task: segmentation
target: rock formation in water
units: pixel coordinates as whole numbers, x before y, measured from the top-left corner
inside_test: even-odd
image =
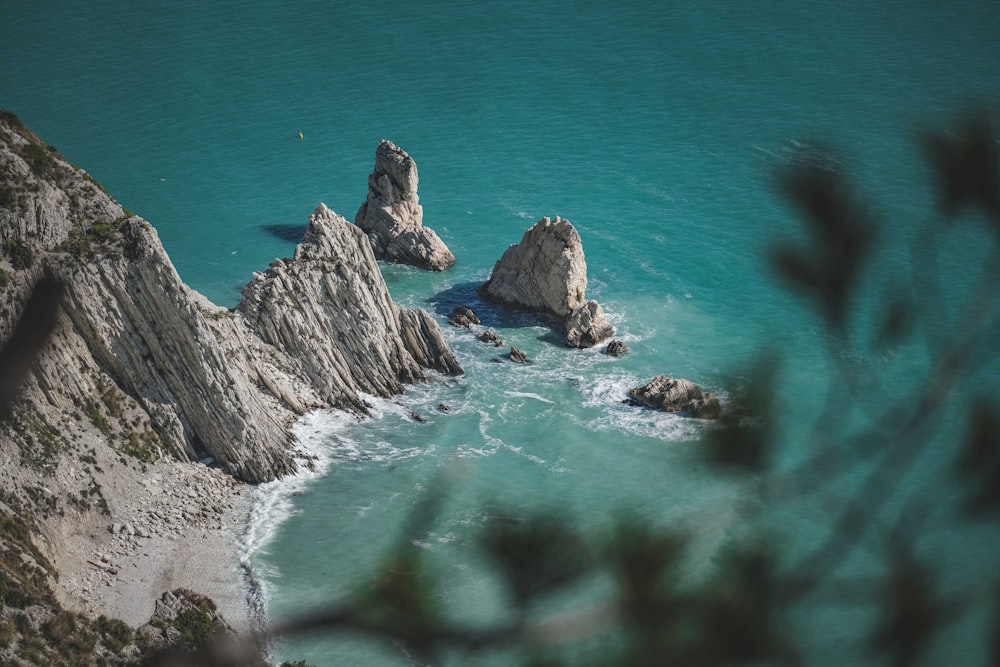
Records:
[[[488,329],[481,333],[477,338],[482,342],[490,344],[496,347],[501,347],[504,345],[503,341],[493,329]]]
[[[644,386],[631,389],[627,401],[633,404],[649,407],[673,413],[682,413],[695,418],[710,419],[718,419],[721,415],[721,407],[717,398],[711,394],[704,394],[698,386],[688,380],[659,375]]]
[[[541,219],[525,233],[520,243],[510,246],[496,263],[490,278],[479,291],[491,300],[518,308],[555,316],[564,332],[566,344],[573,347],[590,347],[612,336],[614,332],[597,301],[586,301],[587,267],[579,234],[570,222],[557,216],[554,221],[547,217]]]
[[[455,257],[433,230],[422,225],[423,212],[417,193],[418,177],[416,164],[408,154],[388,140],[382,140],[377,148],[374,171],[368,178],[369,188],[366,202],[359,207],[354,223],[366,233],[376,257],[393,263],[408,264],[424,269],[440,271],[454,266]]]
[[[619,357],[628,353],[629,349],[623,341],[619,339],[616,339],[609,342],[605,348],[604,353],[610,356]]]
[[[456,306],[449,315],[449,322],[456,327],[465,328],[471,328],[472,326],[481,324],[480,320],[474,311],[469,306]]]
[[[508,359],[513,362],[518,363],[528,363],[529,361],[528,357],[524,352],[517,348],[512,346],[509,351],[508,355]]]
[[[9,113],[0,117],[0,239],[5,257],[0,263],[1,337],[9,334],[20,306],[39,276],[48,275],[66,285],[63,313],[47,348],[33,366],[22,393],[24,408],[45,418],[76,415],[131,451],[168,452],[182,460],[214,459],[238,479],[261,482],[294,471],[288,426],[295,416],[313,408],[330,406],[362,408],[358,391],[387,396],[402,391],[402,383],[422,380],[424,367],[451,374],[462,372],[435,323],[426,313],[398,308],[392,301],[362,231],[320,205],[293,260],[280,260],[248,285],[237,313],[214,305],[182,283],[151,225],[125,210],[85,175],[44,145]]]
[[[401,310],[391,299],[371,249],[360,229],[321,203],[310,217],[308,227],[291,260],[276,260],[265,273],[258,273],[244,289],[237,311],[263,340],[294,360],[324,403],[363,411],[359,391],[386,397],[402,392],[403,384],[424,380],[423,368],[430,368],[449,375],[463,372],[434,321],[422,311]]]
[[[0,548],[18,563],[1,575],[0,614],[30,605],[39,624],[86,608],[94,599],[76,575],[59,579],[57,574],[87,569],[113,578],[119,569],[107,558],[92,556],[107,540],[129,542],[196,525],[204,517],[220,517],[222,496],[205,493],[204,486],[182,484],[182,477],[233,479],[204,466],[186,466],[173,461],[213,461],[235,478],[255,483],[293,472],[303,453],[293,451],[289,426],[296,416],[315,408],[334,406],[364,412],[359,391],[386,396],[403,391],[403,383],[423,380],[428,369],[454,375],[462,372],[436,321],[424,310],[398,308],[390,298],[368,240],[359,228],[319,205],[292,260],[280,260],[248,285],[238,311],[216,306],[181,282],[154,230],[145,220],[125,210],[96,183],[30,132],[14,115],[0,110],[0,348],[9,353],[12,332],[23,330],[22,313],[36,284],[63,286],[50,292],[55,329],[35,337],[11,367],[11,355],[0,355],[0,387],[9,388],[15,375],[23,380],[11,398],[0,392],[9,413],[0,416]],[[85,616],[73,616],[79,636],[93,638],[93,654],[112,663],[124,648],[110,649]],[[176,596],[165,599],[164,613],[188,613]],[[34,657],[66,654],[57,641]],[[20,629],[11,640],[19,647]]]

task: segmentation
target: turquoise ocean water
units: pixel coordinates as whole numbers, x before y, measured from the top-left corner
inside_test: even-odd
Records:
[[[377,142],[388,137],[417,160],[425,218],[458,257],[456,267],[439,275],[385,265],[384,275],[397,302],[429,309],[442,323],[453,305],[467,304],[535,362],[523,367],[492,363],[495,352],[464,332],[444,326],[467,375],[414,388],[396,401],[374,401],[376,416],[362,423],[338,414],[311,414],[298,427],[299,436],[322,459],[321,473],[264,487],[247,545],[270,616],[278,620],[359,589],[395,539],[405,517],[432,484],[447,484],[442,516],[412,547],[426,550],[447,585],[442,603],[461,618],[485,620],[503,613],[504,598],[477,556],[470,534],[496,515],[558,510],[595,533],[624,511],[692,532],[691,577],[710,569],[712,553],[745,526],[736,506],[747,488],[708,469],[693,452],[708,425],[622,406],[625,390],[663,373],[686,377],[729,400],[746,382],[745,369],[764,345],[781,349],[784,359],[777,399],[784,413],[780,467],[803,456],[799,443],[827,397],[827,337],[816,319],[774,279],[765,262],[768,247],[797,226],[773,188],[773,168],[804,144],[834,146],[883,221],[880,271],[865,277],[869,284],[921,275],[906,239],[932,203],[915,133],[1000,94],[1000,4],[986,2],[554,3],[233,2],[83,3],[11,0],[0,4],[0,103],[101,182],[126,206],[153,223],[184,280],[219,304],[233,306],[252,272],[291,252],[309,214],[320,200],[350,219],[364,200]],[[570,218],[582,236],[589,272],[588,297],[599,300],[633,353],[621,359],[563,348],[547,329],[480,303],[475,292],[505,248],[543,215]],[[818,605],[794,626],[811,653],[808,664],[857,664],[865,655],[855,628],[866,612]],[[931,510],[921,548],[968,579],[995,575],[995,552],[977,527],[955,528]],[[900,396],[927,371],[926,350],[918,344],[856,353],[851,361],[869,395]],[[279,647],[279,656],[322,666],[411,664],[403,650],[350,638],[311,638]],[[969,224],[942,248],[937,271],[947,278],[928,326],[945,332],[985,235]],[[796,549],[822,538],[829,500],[854,488],[849,475],[836,486],[777,509],[772,523]],[[981,615],[958,620],[935,648],[953,664],[980,664]],[[928,481],[948,461],[933,452],[897,481],[901,493],[954,495]],[[971,388],[997,388],[997,363],[988,358],[968,381]],[[862,573],[880,572],[873,547],[849,565]]]

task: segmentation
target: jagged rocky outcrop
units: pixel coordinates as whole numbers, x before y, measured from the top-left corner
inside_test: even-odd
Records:
[[[357,393],[364,392],[387,397],[402,392],[403,384],[424,380],[423,368],[431,368],[450,375],[463,372],[433,319],[423,312],[401,309],[391,300],[371,248],[360,229],[321,203],[310,217],[308,227],[291,260],[277,260],[263,273],[258,273],[244,289],[237,311],[263,340],[291,357],[307,376],[323,402],[346,408],[364,410]]]
[[[510,246],[496,263],[490,278],[480,290],[481,294],[494,301],[515,307],[555,316],[565,334],[565,343],[572,347],[591,347],[612,336],[614,331],[597,301],[586,301],[587,267],[579,234],[570,222],[557,216],[554,221],[547,217],[541,219],[525,233],[520,243]]]
[[[472,326],[481,324],[480,320],[474,311],[469,306],[456,306],[449,315],[449,322],[456,327],[465,328],[471,328]]]
[[[312,408],[333,406],[363,408],[358,391],[387,395],[402,391],[402,383],[422,380],[425,367],[453,374],[462,371],[429,314],[398,308],[391,300],[367,240],[358,228],[320,206],[293,260],[280,261],[249,283],[237,313],[214,305],[181,282],[154,230],[146,221],[126,211],[88,177],[43,144],[10,114],[0,115],[0,297],[6,306],[0,314],[0,338],[6,338],[31,287],[42,274],[66,284],[63,313],[45,350],[33,366],[24,387],[22,404],[30,409],[91,425],[128,450],[151,456],[166,451],[185,461],[212,457],[234,476],[247,481],[266,481],[294,470],[288,425],[298,415]]]
[[[232,317],[207,302],[181,282],[151,225],[127,212],[88,178],[53,152],[9,115],[0,124],[0,170],[3,192],[0,198],[0,230],[6,252],[4,302],[16,308],[40,275],[49,275],[66,285],[63,314],[45,351],[35,363],[23,391],[25,403],[61,414],[84,413],[108,433],[129,442],[129,447],[164,451],[189,460],[211,455],[241,479],[268,480],[295,467],[286,451],[290,438],[275,399],[257,389],[257,370],[247,354],[237,354],[250,345],[245,339],[222,343],[212,320]],[[7,311],[0,331],[10,331],[13,312]],[[236,354],[227,355],[228,345]]]
[[[517,348],[512,346],[509,351],[508,356],[507,354],[509,360],[516,363],[528,363],[529,360],[526,354],[521,350]]]
[[[628,394],[627,402],[673,413],[682,413],[691,417],[705,419],[718,419],[721,415],[721,407],[717,398],[710,393],[704,394],[698,386],[685,379],[659,375],[644,386],[631,389]]]
[[[233,479],[214,469],[173,462],[211,459],[232,476],[248,482],[266,481],[293,471],[304,454],[293,450],[288,427],[296,416],[314,408],[338,406],[363,411],[358,391],[388,395],[424,378],[428,369],[451,374],[462,373],[435,320],[424,310],[398,308],[390,299],[367,238],[359,228],[320,206],[294,259],[279,262],[249,285],[238,312],[214,305],[181,282],[152,226],[123,208],[96,183],[36,137],[13,115],[0,109],[0,342],[9,342],[35,284],[62,285],[53,331],[35,338],[15,375],[23,380],[0,423],[0,549],[9,565],[0,572],[0,617],[31,608],[22,626],[0,650],[2,660],[18,662],[25,637],[53,624],[72,629],[76,640],[32,648],[33,659],[59,664],[87,664],[65,651],[91,641],[89,658],[138,660],[140,651],[177,643],[179,637],[168,616],[218,622],[216,614],[193,608],[175,593],[162,599],[152,626],[137,632],[120,622],[86,617],[102,599],[90,584],[120,575],[119,559],[142,538],[156,541],[220,519],[231,497],[185,480]],[[5,367],[0,382],[13,384]]]
[[[455,257],[433,230],[422,225],[423,211],[417,194],[418,176],[416,164],[408,154],[390,141],[382,140],[377,148],[374,171],[368,176],[369,189],[366,201],[359,207],[354,223],[364,231],[377,258],[430,270],[440,271],[454,266]]]

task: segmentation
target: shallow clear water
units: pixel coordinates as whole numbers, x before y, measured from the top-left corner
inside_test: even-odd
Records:
[[[441,275],[384,266],[389,289],[399,303],[428,308],[443,323],[453,305],[468,304],[535,363],[521,367],[491,362],[497,351],[445,326],[467,375],[414,388],[396,402],[376,402],[378,417],[359,423],[339,415],[311,415],[300,426],[300,438],[326,461],[321,475],[266,487],[252,555],[274,619],[356,590],[392,543],[414,504],[445,475],[447,493],[441,518],[416,546],[432,554],[450,582],[447,594],[459,612],[483,618],[503,611],[505,601],[478,564],[470,534],[497,513],[557,509],[595,532],[626,509],[662,525],[688,525],[698,537],[694,569],[740,524],[732,509],[742,489],[708,470],[692,450],[709,425],[622,406],[625,391],[662,373],[686,377],[729,398],[746,383],[745,368],[764,345],[782,350],[784,361],[779,400],[785,411],[784,443],[797,442],[826,399],[826,334],[797,298],[791,298],[767,270],[766,252],[776,237],[797,233],[792,214],[776,197],[772,169],[802,144],[832,145],[881,212],[884,268],[866,278],[877,286],[890,270],[906,285],[913,266],[906,235],[931,201],[915,134],[975,102],[997,100],[1000,12],[989,3],[884,3],[863,9],[820,2],[784,2],[711,8],[698,3],[580,3],[570,8],[527,3],[360,3],[182,2],[154,6],[113,3],[5,3],[0,9],[0,102],[156,227],[183,279],[218,303],[233,306],[253,271],[290,252],[319,200],[350,219],[363,201],[378,139],[390,138],[417,160],[426,224],[435,229],[457,256],[457,266]],[[479,302],[476,292],[502,251],[543,215],[568,217],[582,235],[590,277],[588,296],[600,301],[633,353],[620,359],[562,348],[549,330]],[[316,664],[408,664],[398,649],[345,640],[307,640],[281,648],[281,655]],[[905,391],[926,371],[926,355],[919,345],[858,355],[859,368],[891,396]],[[840,664],[856,617],[840,610],[822,613],[826,636],[813,640],[817,664]],[[984,237],[970,225],[943,252],[941,274],[959,276]],[[823,499],[786,508],[795,539],[806,544],[822,527]],[[996,365],[986,364],[971,384],[996,388]],[[946,282],[944,303],[965,286],[960,279]],[[802,452],[787,446],[778,465],[790,465]],[[988,570],[988,558],[973,557],[970,567]],[[427,417],[426,424],[408,419],[411,409]],[[941,464],[930,457],[924,476]],[[905,479],[917,488],[920,470]]]

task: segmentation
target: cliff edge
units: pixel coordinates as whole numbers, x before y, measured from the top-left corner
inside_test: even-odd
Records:
[[[358,391],[386,396],[403,391],[402,383],[422,381],[425,367],[452,374],[462,371],[436,326],[410,328],[389,295],[364,234],[321,204],[292,260],[280,260],[246,286],[243,300],[235,312],[216,306],[181,282],[152,225],[121,207],[91,179],[38,140],[9,113],[0,120],[0,242],[4,251],[2,289],[7,308],[0,323],[0,334],[8,333],[31,285],[44,274],[67,286],[62,317],[46,350],[34,366],[22,394],[25,404],[50,406],[61,413],[89,412],[109,423],[120,424],[120,413],[132,415],[121,436],[149,449],[167,452],[182,460],[213,459],[235,476],[251,483],[268,480],[294,470],[287,427],[297,414],[320,406],[362,409]],[[432,358],[410,353],[415,349],[436,351]]]
[[[116,579],[117,560],[131,559],[150,540],[165,541],[222,520],[217,517],[232,496],[220,470],[182,462],[213,462],[239,481],[263,482],[295,471],[297,456],[288,427],[297,416],[315,408],[334,407],[365,412],[359,392],[389,396],[435,372],[460,375],[462,370],[433,319],[424,311],[399,308],[390,298],[367,238],[358,228],[320,204],[293,259],[280,260],[250,282],[236,311],[216,306],[182,282],[151,225],[116,202],[98,183],[42,142],[12,114],[0,110],[0,341],[7,343],[36,284],[62,284],[62,295],[54,329],[37,356],[25,355],[26,378],[0,421],[0,530],[0,609],[39,609],[32,618],[79,611],[103,613],[94,577]]]

